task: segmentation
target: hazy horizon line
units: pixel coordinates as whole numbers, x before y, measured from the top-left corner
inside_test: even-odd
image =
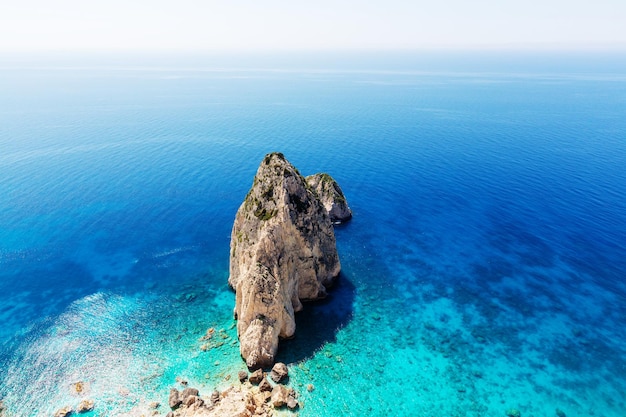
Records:
[[[204,54],[221,53],[248,53],[252,54],[261,53],[365,53],[442,52],[558,52],[626,52],[626,42],[582,42],[541,42],[486,44],[437,44],[408,47],[313,47],[299,48],[265,47],[243,48],[239,47],[219,48],[166,48],[144,47],[107,47],[85,48],[71,47],[63,48],[59,47],[53,48],[0,48],[0,54],[30,54],[83,53],[195,53]]]

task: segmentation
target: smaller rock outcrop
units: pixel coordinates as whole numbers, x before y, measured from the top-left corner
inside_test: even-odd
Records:
[[[328,212],[332,223],[342,223],[348,221],[352,218],[352,212],[348,205],[347,201],[338,183],[329,175],[325,173],[320,173],[306,177],[307,184],[316,192],[323,205]]]

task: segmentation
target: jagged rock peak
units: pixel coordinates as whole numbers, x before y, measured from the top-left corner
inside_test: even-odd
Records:
[[[346,199],[339,185],[329,174],[323,173],[307,176],[306,180],[309,185],[317,194],[322,203],[330,215],[331,222],[336,223],[342,223],[348,221],[352,218],[352,213],[349,207]]]
[[[237,328],[240,342],[240,351],[248,366],[253,369],[270,366],[274,361],[279,339],[293,337],[296,327],[293,313],[302,309],[301,300],[314,300],[325,296],[327,287],[331,285],[340,272],[340,264],[336,248],[335,236],[330,217],[319,198],[296,168],[288,162],[282,153],[272,153],[265,156],[258,169],[251,188],[237,212],[231,235],[230,272],[229,283],[236,291],[235,315],[238,320]]]

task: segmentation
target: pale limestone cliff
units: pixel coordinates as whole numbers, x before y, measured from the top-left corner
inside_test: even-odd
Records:
[[[231,237],[230,269],[229,284],[236,290],[236,304],[235,309],[241,354],[250,368],[268,367],[273,363],[280,339],[293,337],[296,327],[293,313],[302,309],[301,300],[313,300],[326,296],[326,290],[341,271],[333,229],[329,215],[317,195],[306,182],[305,178],[278,152],[266,155],[259,168],[254,179],[253,185],[236,215]]]
[[[330,215],[331,222],[336,223],[342,223],[352,219],[352,214],[342,190],[336,181],[329,175],[325,173],[319,173],[305,178],[309,185],[317,194],[320,200]]]

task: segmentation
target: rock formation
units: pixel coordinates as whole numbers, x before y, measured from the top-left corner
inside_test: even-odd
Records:
[[[328,212],[332,223],[342,223],[352,219],[352,212],[348,205],[343,192],[336,181],[329,175],[325,173],[320,173],[306,177],[307,184],[317,193],[320,200]]]
[[[325,296],[328,288],[341,271],[336,246],[334,232],[329,214],[317,194],[300,173],[279,153],[272,153],[265,156],[257,171],[253,185],[236,215],[231,237],[230,270],[229,283],[236,291],[235,315],[238,320],[237,328],[240,341],[240,352],[250,369],[272,366],[280,339],[293,337],[295,329],[294,313],[302,309],[301,300],[315,300]]]

